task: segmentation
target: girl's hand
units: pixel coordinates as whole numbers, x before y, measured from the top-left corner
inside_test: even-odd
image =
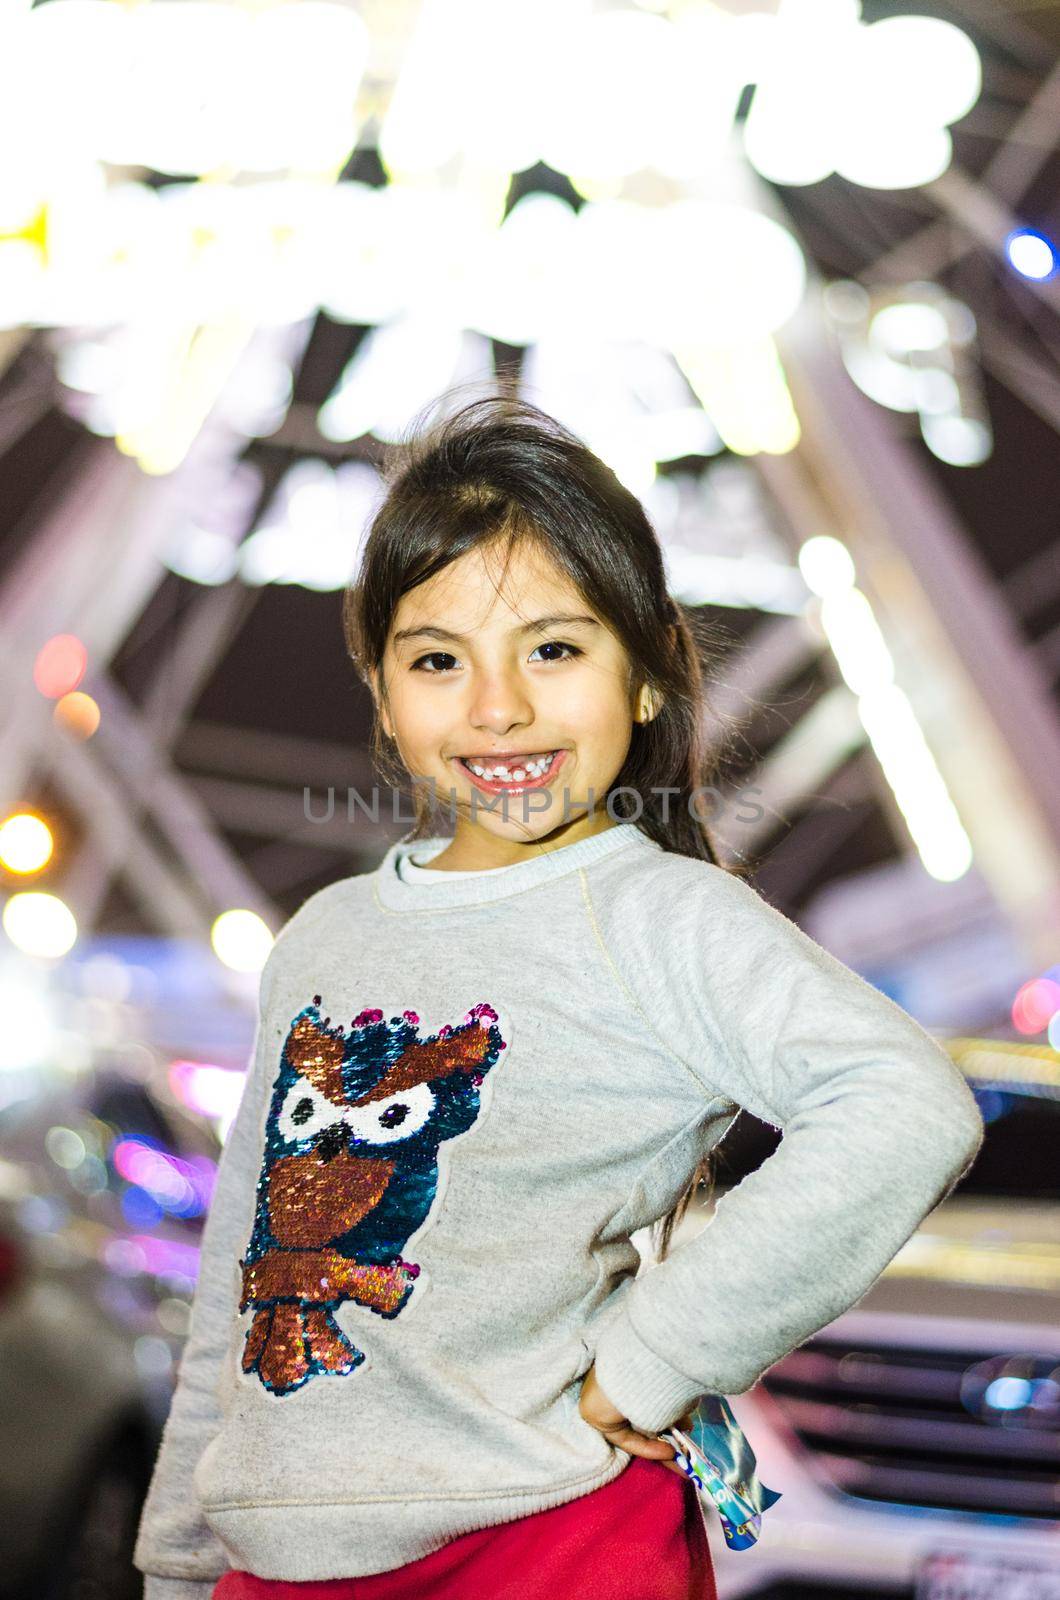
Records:
[[[634,1429],[626,1418],[615,1409],[596,1379],[594,1363],[585,1375],[579,1397],[579,1413],[585,1421],[602,1433],[609,1442],[630,1454],[660,1461],[668,1469],[685,1479],[686,1475],[676,1463],[674,1448],[666,1441],[654,1435],[645,1434]],[[695,1409],[693,1408],[672,1424],[685,1432],[691,1427]]]

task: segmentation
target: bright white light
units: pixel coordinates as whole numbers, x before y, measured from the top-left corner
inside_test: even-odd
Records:
[[[807,585],[818,596],[825,597],[851,589],[856,580],[855,567],[847,547],[834,537],[821,535],[809,538],[801,546],[798,553],[798,564]]]
[[[0,1072],[23,1072],[46,1066],[52,1058],[58,1040],[54,1007],[33,983],[31,975],[19,970],[5,970],[0,978],[0,1014],[6,1019],[0,1033]]]
[[[1053,276],[1060,265],[1055,247],[1047,237],[1032,230],[1025,229],[1011,233],[1006,242],[1006,253],[1011,264],[1023,277],[1038,281],[1043,281]]]
[[[918,409],[916,375],[910,366],[866,345],[857,337],[842,340],[841,353],[844,366],[855,383],[868,397],[893,410],[912,413]]]
[[[855,694],[860,696],[886,686],[894,679],[894,665],[892,657],[869,601],[861,591],[854,587],[830,592],[820,603],[820,620],[844,680]]]
[[[474,292],[469,297],[470,326],[490,336],[512,345],[530,345],[551,331],[577,320],[576,295],[572,295],[572,278],[575,271],[574,257],[579,235],[575,212],[569,204],[555,196],[533,192],[518,202],[504,221],[486,240],[476,263]]]
[[[272,934],[263,920],[254,912],[244,909],[232,909],[216,917],[211,930],[211,942],[215,952],[224,965],[237,972],[257,972],[263,968],[274,941]]]
[[[361,544],[380,498],[382,483],[376,470],[366,462],[345,462],[335,469],[317,458],[307,458],[294,465],[281,481],[265,522],[252,533],[238,551],[240,573],[246,584],[295,583],[319,591],[334,591],[346,585],[357,562]]]
[[[948,339],[948,328],[945,316],[936,306],[902,301],[881,308],[872,319],[869,330],[870,338],[892,355],[902,355],[917,351],[932,351],[944,346]]]
[[[897,111],[899,124],[905,116],[918,124],[940,126],[955,123],[977,103],[983,82],[980,58],[970,38],[959,27],[940,19],[915,14],[886,18],[858,30],[852,88],[857,104],[865,113],[871,106],[882,118]]]
[[[938,459],[955,466],[972,466],[980,464],[990,457],[993,441],[992,432],[985,420],[974,417],[950,414],[924,414],[921,418],[921,431],[929,448]]]
[[[650,275],[644,284],[634,286],[645,302],[642,314],[652,340],[672,350],[701,343],[721,347],[741,345],[776,331],[788,321],[802,300],[806,278],[805,257],[792,234],[765,215],[743,207],[713,204],[692,199],[653,209],[639,221],[645,233]],[[600,279],[615,275],[615,262],[599,258],[592,264]]]
[[[628,9],[596,12],[570,33],[565,56],[555,64],[547,117],[542,124],[540,154],[555,169],[577,177],[618,178],[655,164],[660,132],[669,129],[673,104],[677,38],[674,29],[664,19]]]
[[[58,896],[39,891],[27,891],[14,894],[6,901],[2,916],[3,927],[11,943],[26,954],[43,958],[57,958],[66,954],[76,941],[78,929],[74,915]]]
[[[960,411],[960,392],[956,381],[951,373],[935,367],[923,368],[917,367],[914,371],[914,377],[917,406],[921,414],[949,414]]]
[[[876,756],[889,783],[927,871],[940,882],[956,881],[972,866],[973,856],[971,845],[906,694],[893,683],[880,685],[859,698],[858,709]]]
[[[820,181],[833,171],[860,185],[890,190],[921,185],[942,174],[953,156],[948,127],[974,105],[981,88],[981,63],[972,41],[952,24],[921,16],[894,17],[865,27],[858,22],[859,6],[825,0],[783,0],[773,21],[769,48],[761,52],[752,75],[757,85],[743,133],[746,156],[762,175],[780,184],[803,185]]]
[[[842,149],[835,162],[836,173],[859,186],[884,190],[896,190],[924,185],[939,177],[948,167],[952,159],[952,139],[946,128],[921,127],[911,123],[897,129],[889,128],[882,137],[876,130],[867,130],[860,138],[855,132],[844,138]]]
[[[327,171],[340,164],[356,140],[354,106],[367,55],[368,29],[353,8],[310,0],[255,9],[205,0],[190,6],[179,0],[155,0],[151,5],[123,7],[96,0],[57,0],[33,10],[17,77],[32,83],[46,113],[37,125],[76,129],[80,149],[115,166],[144,166],[175,174],[206,174],[226,167],[263,172],[288,169]]]
[[[735,608],[747,608],[784,615],[798,615],[804,608],[804,591],[793,566],[756,557],[733,557],[716,555],[690,549],[679,542],[668,542],[663,548],[668,590],[675,598],[689,605],[715,604]]]
[[[464,341],[460,327],[418,316],[408,316],[369,332],[346,367],[334,391],[318,412],[318,425],[325,438],[346,441],[371,432],[390,443],[403,437],[416,414],[454,381]],[[482,347],[480,376],[485,376],[488,354]]]

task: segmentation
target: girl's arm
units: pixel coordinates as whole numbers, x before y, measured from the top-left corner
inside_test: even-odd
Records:
[[[608,951],[620,982],[661,1041],[702,1084],[705,1098],[727,1097],[784,1133],[777,1151],[721,1199],[703,1230],[629,1285],[622,1313],[602,1332],[595,1354],[595,1375],[608,1398],[643,1433],[663,1432],[702,1393],[741,1394],[768,1368],[860,1299],[929,1212],[947,1195],[972,1163],[985,1131],[974,1097],[949,1055],[900,1007],[820,946],[742,880],[706,863],[701,877],[666,900],[666,916],[648,919],[634,903],[612,907],[605,927],[620,929]]]
[[[203,1232],[200,1265],[189,1334],[182,1357],[177,1385],[141,1521],[135,1555],[136,1566],[145,1574],[144,1600],[207,1600],[217,1579],[230,1568],[223,1548],[202,1517],[193,1485],[193,1473],[203,1452],[222,1424],[217,1389],[238,1313],[240,1258],[244,1255],[252,1226],[261,1150],[264,1103],[268,1093],[268,1002],[276,946],[262,974],[254,1046],[241,1104],[223,1148],[208,1218]]]

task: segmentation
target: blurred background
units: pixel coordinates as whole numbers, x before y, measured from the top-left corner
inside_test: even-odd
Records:
[[[282,922],[321,885],[372,868],[412,819],[387,790],[373,813],[368,699],[343,651],[339,605],[379,493],[382,452],[442,389],[503,379],[578,431],[643,501],[663,542],[673,599],[715,627],[711,737],[725,752],[714,837],[766,897],[933,1031],[968,1077],[988,1126],[982,1156],[863,1300],[734,1402],[766,1483],[782,1493],[753,1549],[735,1552],[709,1523],[722,1596],[1055,1600],[1060,1596],[1060,367],[1060,8],[1046,0],[355,0],[1,0],[0,32],[0,1591],[7,1597],[135,1596],[130,1545],[188,1321],[203,1216],[251,1047],[259,969]],[[723,1148],[718,1193],[769,1155],[777,1136],[744,1113]]]

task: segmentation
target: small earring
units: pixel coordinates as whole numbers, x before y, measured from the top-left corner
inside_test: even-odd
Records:
[[[650,721],[654,713],[654,697],[653,692],[649,686],[642,692],[641,713],[639,720],[644,721]]]

